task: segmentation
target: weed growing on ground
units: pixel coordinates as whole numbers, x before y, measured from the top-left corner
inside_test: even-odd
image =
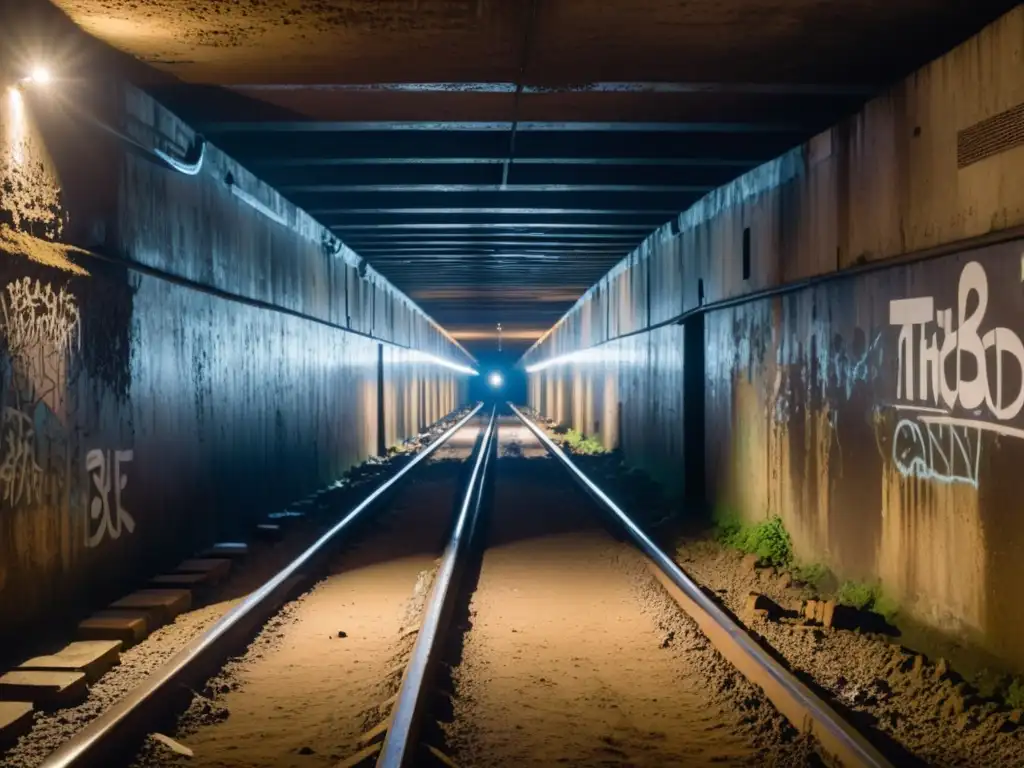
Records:
[[[600,441],[592,437],[587,437],[577,430],[570,428],[565,433],[564,442],[574,453],[588,455],[603,453],[605,452],[604,447]]]
[[[883,593],[878,586],[873,604],[873,610],[884,618],[889,624],[893,624],[899,611],[899,605],[893,598]]]
[[[788,567],[792,561],[792,545],[790,537],[780,518],[776,516],[757,524],[744,524],[734,515],[724,510],[718,510],[716,514],[717,537],[724,544],[750,554],[756,554],[760,561],[779,567]]]
[[[809,585],[816,589],[821,589],[824,582],[832,577],[832,573],[828,567],[820,563],[812,563],[798,566],[794,568],[793,573],[796,580]]]
[[[863,610],[873,603],[875,595],[873,586],[864,582],[852,581],[846,581],[840,587],[836,594],[836,601],[841,604],[855,608],[859,610]]]
[[[892,623],[899,611],[898,603],[891,597],[885,594],[880,585],[854,581],[848,581],[843,583],[837,592],[835,598],[839,604],[850,606],[859,610],[871,610],[881,615],[887,622]]]
[[[1011,709],[1024,709],[1024,685],[1020,678],[1015,678],[1008,687],[1005,697],[1005,702]]]

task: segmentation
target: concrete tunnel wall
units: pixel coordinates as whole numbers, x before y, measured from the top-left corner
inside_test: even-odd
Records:
[[[151,153],[156,148],[175,158],[198,157],[199,140],[188,127],[140,91],[125,84],[61,82],[48,89],[0,89],[0,434],[0,648],[44,617],[73,620],[217,537],[247,532],[256,519],[339,478],[344,471],[450,412],[465,400],[466,377],[422,354],[469,366],[473,359],[410,301],[313,221],[210,144],[196,177],[173,170]],[[256,207],[242,200],[225,181],[227,174]],[[379,406],[384,405],[384,434],[378,434]]]
[[[530,406],[620,448],[629,463],[646,468],[697,503],[754,521],[781,515],[804,562],[825,562],[843,578],[876,580],[900,603],[903,616],[986,653],[1008,668],[1024,671],[1024,606],[1016,591],[1024,576],[1024,524],[1015,479],[1024,457],[1024,125],[1024,8],[1019,7],[961,46],[920,70],[829,131],[713,193],[650,238],[599,281],[521,360],[530,368]],[[744,275],[744,237],[748,238],[749,275]]]

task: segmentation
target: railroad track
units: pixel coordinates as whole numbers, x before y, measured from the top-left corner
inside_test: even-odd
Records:
[[[413,502],[427,492],[409,473],[475,418],[473,451],[437,483],[449,487],[449,495],[420,505],[407,503],[362,554],[366,571],[358,589],[325,597],[375,595],[380,606],[363,628],[366,654],[385,644],[388,631],[401,651],[354,680],[339,662],[324,670],[328,714],[352,698],[379,696],[376,706],[352,705],[345,717],[361,712],[361,733],[341,735],[343,717],[324,715],[328,751],[274,741],[268,730],[292,728],[298,711],[249,722],[232,708],[232,728],[190,741],[199,765],[417,765],[432,761],[456,765],[574,764],[750,764],[758,753],[735,728],[737,714],[714,709],[728,701],[759,709],[764,728],[778,729],[783,716],[825,762],[847,766],[889,766],[887,759],[854,728],[767,653],[711,599],[531,421],[512,406],[514,417],[500,421],[495,408],[484,421],[478,408],[334,526],[318,542],[114,707],[49,757],[45,766],[107,766],[127,763],[155,724],[174,710],[169,694],[184,687],[199,689],[232,650],[257,635],[269,617],[300,587],[354,522],[389,492],[408,484]],[[380,560],[415,560],[400,574],[419,600],[416,626],[389,625],[384,607],[401,601],[380,582]],[[637,595],[652,605],[671,598],[701,629],[690,629],[637,607]],[[318,622],[333,606],[310,598],[293,635],[315,625],[321,639],[327,636]],[[705,668],[716,650],[732,667],[716,662],[719,689],[744,685],[741,694],[713,694]],[[256,731],[267,740],[261,759],[236,752],[258,741]],[[386,673],[391,682],[373,686],[388,660],[399,662]],[[582,500],[570,477],[604,514],[597,525],[594,506]],[[665,592],[635,586],[650,581],[649,571]],[[311,664],[325,664],[327,650],[314,652]],[[736,669],[747,681],[722,685]],[[796,760],[784,745],[774,758]],[[273,656],[286,659],[288,636]],[[554,461],[527,459],[544,449]],[[311,690],[302,709],[316,713]],[[415,546],[400,557],[401,539]],[[137,764],[153,765],[152,753]],[[302,691],[285,692],[301,701]]]

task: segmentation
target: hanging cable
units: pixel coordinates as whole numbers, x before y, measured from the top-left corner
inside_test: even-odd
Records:
[[[519,71],[516,83],[513,108],[513,118],[510,136],[508,156],[503,166],[501,189],[507,189],[509,173],[515,154],[515,148],[518,125],[519,107],[521,97],[525,84],[525,75],[527,67],[535,22],[538,0],[531,0],[528,17],[526,21]]]

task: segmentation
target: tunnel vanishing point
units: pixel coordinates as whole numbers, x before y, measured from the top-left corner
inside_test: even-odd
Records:
[[[616,450],[679,497],[678,514],[730,514],[750,523],[780,517],[801,561],[827,565],[839,578],[879,584],[913,626],[974,650],[1008,673],[1024,673],[1024,515],[1014,483],[1024,452],[1024,9],[1009,2],[790,3],[549,0],[370,0],[241,2],[0,1],[0,645],[13,647],[45,623],[75,622],[198,547],[232,535],[408,438],[500,382],[511,398]]]

